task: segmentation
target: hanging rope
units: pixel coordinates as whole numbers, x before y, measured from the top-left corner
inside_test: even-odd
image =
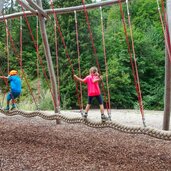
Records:
[[[22,48],[23,41],[22,43],[23,39],[22,41],[23,38],[22,29],[22,15],[20,18],[20,66],[21,72],[23,67],[22,64],[22,60],[23,46]],[[22,77],[22,76],[21,75],[21,77]]]
[[[58,104],[57,105],[60,113],[60,82],[59,67],[59,59],[58,50],[58,46],[57,31],[57,26],[55,20],[54,21],[54,26],[55,40],[55,45],[56,59],[56,67],[57,81],[57,85],[58,99]]]
[[[19,64],[22,69],[21,68],[22,74],[25,80],[27,85],[32,97],[34,102],[37,108],[37,105],[36,100],[34,96],[31,88],[26,77],[24,70],[21,66],[22,66],[22,65],[20,57],[17,52],[15,47],[13,39],[9,30],[8,27],[7,23],[5,22],[4,15],[3,16],[4,21],[6,28],[7,31],[8,29],[8,36],[9,36],[12,47],[13,50],[15,55],[16,55],[16,59],[18,60]]]
[[[128,17],[128,21],[129,25],[131,38],[132,46],[133,55],[135,70],[136,82],[136,86],[138,94],[138,99],[141,113],[142,117],[142,119],[144,126],[146,126],[145,121],[144,113],[144,109],[142,99],[140,84],[138,72],[138,69],[136,60],[136,56],[134,44],[133,35],[132,26],[130,16],[129,7],[128,0],[126,0],[127,8]]]
[[[130,60],[132,69],[133,76],[134,78],[134,82],[138,98],[138,101],[139,105],[142,118],[142,121],[145,128],[146,126],[144,112],[143,104],[142,99],[140,85],[138,73],[138,69],[137,67],[135,51],[134,44],[132,29],[132,27],[130,17],[128,2],[128,0],[126,0],[127,10],[128,18],[128,22],[130,30],[130,33],[132,45],[132,50],[133,52],[131,52],[131,50],[128,37],[126,26],[124,18],[124,14],[123,12],[121,0],[118,0],[120,6],[120,10],[122,18],[122,22],[124,27],[124,31],[126,39],[127,46],[128,48],[128,52],[130,56]],[[133,57],[132,57],[132,53],[133,53]],[[133,58],[133,61],[132,59]]]
[[[105,70],[106,72],[106,84],[107,88],[108,100],[108,104],[107,102],[108,107],[107,107],[110,120],[111,120],[111,110],[110,95],[109,87],[108,74],[108,67],[106,53],[105,39],[104,30],[103,18],[102,7],[100,7],[101,22],[102,36],[103,51],[104,55]]]
[[[56,100],[55,102],[54,93],[53,95],[52,90],[49,83],[47,75],[45,69],[45,67],[44,67],[42,59],[38,53],[36,54],[38,54],[38,58],[40,63],[42,67],[43,73],[47,83],[49,89],[51,93],[52,98],[55,108],[57,107]],[[28,27],[31,38],[34,44],[34,46],[36,50],[37,53],[38,51],[38,45],[37,45],[33,35],[32,30],[30,26],[30,24],[27,18],[27,16],[22,5],[22,2],[19,0],[20,5],[21,5],[24,16],[27,26]]]
[[[4,90],[3,95],[1,102],[1,108],[3,105],[6,94],[6,90],[5,92]],[[10,89],[9,88],[7,79],[3,78],[4,84],[5,82],[6,87],[8,87],[8,92]],[[4,74],[1,69],[0,67],[0,75],[4,75]]]
[[[37,96],[38,106],[40,101],[41,95],[41,91],[40,93],[41,85],[40,75],[39,62],[39,58],[38,60],[39,56],[39,24],[38,15],[36,18],[36,39],[37,49],[36,53],[37,59],[37,77],[38,79],[37,84],[37,88],[38,92]]]
[[[9,73],[9,41],[8,32],[8,28],[4,29],[6,30],[6,47],[7,61],[7,73]],[[6,91],[3,92],[3,97],[1,103],[1,108],[3,105],[6,94]],[[3,78],[3,80],[5,84],[8,89],[9,92],[10,90],[10,89],[8,85],[8,80]],[[4,75],[3,71],[0,69],[0,75]],[[8,24],[8,22],[9,21],[5,20],[5,23]]]
[[[160,1],[156,0],[159,14],[160,20],[161,23],[164,36],[166,48],[168,55],[170,63],[171,61],[171,48],[170,37],[168,25],[166,14],[165,9],[164,11],[164,7],[163,3],[164,4],[162,0],[162,10],[164,15],[165,26],[164,27],[164,23],[163,21],[161,12],[159,2]]]
[[[79,76],[81,79],[81,74],[80,59],[80,51],[79,44],[78,29],[78,24],[76,11],[74,11],[75,17],[75,22],[76,36],[77,50],[78,60],[78,64]],[[81,105],[81,109],[80,109],[83,114],[83,101],[82,88],[82,84],[80,81],[80,99],[81,103],[80,101]]]
[[[71,68],[72,75],[74,75],[74,69],[69,55],[65,41],[60,27],[59,22],[57,18],[57,16],[54,10],[54,7],[53,0],[50,0],[50,4],[54,15],[54,20],[55,18],[56,25],[58,29],[59,34],[61,38],[65,51],[65,54],[68,60],[68,62]],[[80,99],[78,91],[78,84],[76,80],[75,82],[76,88],[76,92],[78,100],[78,103],[81,110]]]
[[[85,5],[84,0],[82,0],[83,7],[84,9],[84,13],[86,18],[86,22],[88,27],[89,34],[92,45],[94,55],[96,60],[96,64],[98,68],[100,75],[101,73],[100,68],[100,64],[99,64],[96,50],[94,43],[93,36],[91,29],[89,20],[88,15],[88,13]]]
[[[6,46],[7,60],[7,73],[9,73],[9,39],[8,32],[8,28],[6,27],[5,31],[6,29]],[[8,81],[5,79],[3,79],[7,87],[8,87]],[[9,23],[7,22],[9,21],[5,20],[6,25]],[[2,71],[3,70],[0,70],[2,75],[4,75]]]
[[[8,33],[8,29],[6,26],[6,46],[7,60],[7,71],[9,74],[9,40]],[[5,22],[7,26],[8,24],[8,20],[5,19]]]

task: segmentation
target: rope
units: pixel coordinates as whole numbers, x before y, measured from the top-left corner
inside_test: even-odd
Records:
[[[41,86],[40,88],[41,84],[40,75],[39,62],[39,58],[38,60],[39,56],[38,58],[39,54],[39,24],[38,17],[36,17],[37,22],[36,23],[36,39],[37,49],[36,53],[37,59],[37,79],[38,77],[37,86],[38,93],[37,97],[38,105],[41,97],[40,94],[41,96],[41,90],[40,92]]]
[[[87,120],[84,119],[79,117],[75,118],[69,118],[63,115],[59,114],[48,114],[48,115],[44,113],[38,111],[34,112],[27,113],[19,110],[11,111],[7,112],[1,109],[0,108],[0,112],[5,115],[8,116],[10,116],[21,115],[21,116],[29,118],[38,116],[39,117],[46,120],[62,120],[67,123],[72,124],[83,124],[90,127],[99,129],[106,128],[113,129],[122,132],[132,134],[136,134],[134,135],[140,134],[147,135],[155,138],[164,140],[171,141],[171,131],[167,131],[159,130],[154,128],[148,127],[144,127],[144,128],[137,126],[130,126],[118,123],[113,121],[111,122],[97,122],[91,121],[87,119]]]
[[[38,51],[38,46],[35,42],[34,36],[33,35],[32,30],[28,21],[27,16],[23,8],[22,4],[23,3],[19,0],[19,2],[22,8],[24,16],[27,26],[28,27],[31,38],[34,44],[34,46],[36,50],[37,53]],[[44,78],[45,76],[46,81],[51,93],[52,99],[54,103],[55,107],[55,109],[57,105],[55,99],[54,98],[54,94],[53,96],[52,90],[49,84],[47,75],[45,69],[44,65],[43,67],[43,63],[42,59],[38,53],[36,54],[38,54],[38,58],[43,70]]]
[[[54,26],[55,40],[55,45],[56,59],[56,67],[57,81],[57,86],[58,98],[58,102],[57,107],[58,105],[58,109],[60,109],[60,83],[59,68],[59,62],[58,47],[57,32],[57,28],[55,20],[54,21]]]
[[[156,0],[159,14],[160,20],[161,23],[164,36],[166,48],[168,55],[170,63],[171,61],[171,51],[170,36],[168,27],[168,23],[166,17],[166,13],[164,9],[163,2],[162,0],[162,9],[164,16],[165,25],[164,27],[164,22],[163,21],[161,12],[159,2],[160,1]]]
[[[9,31],[7,23],[5,22],[4,15],[3,16],[4,21],[6,28],[7,31],[8,29],[8,36],[9,36],[12,47],[13,50],[16,55],[16,57],[18,60],[20,66],[20,68],[22,64],[19,56],[16,50],[13,39],[12,38],[10,31]],[[31,88],[26,77],[23,67],[22,70],[21,68],[22,74],[25,80],[27,85],[32,97],[35,104],[37,107],[37,104],[34,96]]]
[[[6,46],[7,60],[7,71],[9,74],[9,40],[8,33],[8,29],[6,26]],[[6,25],[8,25],[8,20],[5,19]]]
[[[74,11],[75,17],[75,22],[76,36],[77,50],[78,60],[78,64],[79,76],[81,79],[81,74],[80,59],[80,51],[79,44],[78,29],[78,24],[76,11]],[[80,106],[81,108],[80,109],[82,113],[83,111],[83,101],[82,88],[82,84],[80,81],[80,102],[81,100],[80,104],[81,102]]]
[[[109,109],[108,112],[108,113],[110,117],[110,121],[111,119],[111,110],[110,95],[109,87],[108,74],[108,67],[106,53],[105,38],[104,31],[103,18],[102,7],[100,7],[101,22],[102,34],[102,42],[103,46],[104,60],[105,65],[106,77],[106,84],[107,88],[108,100],[108,105],[107,109]]]
[[[128,52],[130,56],[130,60],[132,69],[133,76],[134,78],[134,82],[138,98],[139,106],[140,106],[140,110],[142,118],[142,121],[145,128],[146,126],[145,122],[144,111],[143,106],[141,93],[140,86],[139,78],[138,74],[138,70],[136,62],[135,50],[134,45],[132,29],[130,17],[129,11],[128,0],[126,0],[127,8],[128,17],[128,21],[130,29],[131,38],[132,44],[133,56],[134,62],[132,59],[132,53],[130,47],[128,36],[128,35],[125,22],[124,18],[124,14],[123,12],[121,0],[117,0],[119,1],[121,16],[122,16],[122,21],[124,29],[125,37],[126,37],[126,41],[128,49]]]
[[[21,71],[23,67],[22,64],[22,54],[23,50],[22,43],[23,45],[22,38],[23,40],[22,27],[22,15],[20,18],[20,65]]]
[[[88,13],[85,5],[84,0],[82,0],[82,2],[83,6],[86,19],[86,21],[88,28],[90,38],[92,45],[93,50],[96,61],[96,65],[97,65],[100,75],[101,74],[100,67],[98,60],[98,59],[95,46],[94,45],[93,35],[91,29],[89,20],[88,15]]]
[[[5,90],[3,93],[3,97],[1,102],[1,106],[2,108],[3,104],[6,94]],[[10,90],[8,85],[8,81],[4,78],[3,79],[3,80],[5,84],[7,88],[8,86],[8,90]],[[0,74],[3,75],[4,75],[4,74],[1,69],[0,67]]]
[[[65,51],[65,54],[68,60],[68,62],[71,68],[72,75],[74,75],[74,69],[69,55],[65,41],[60,27],[59,22],[56,15],[54,8],[53,0],[50,0],[50,4],[54,15],[54,20],[55,18],[56,25],[58,29],[59,34],[61,38]],[[76,80],[75,79],[76,88],[76,92],[78,99],[78,103],[80,107],[80,102],[79,97],[80,99],[78,91],[78,85]]]

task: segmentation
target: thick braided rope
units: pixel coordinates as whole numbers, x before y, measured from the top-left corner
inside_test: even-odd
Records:
[[[171,131],[167,131],[159,130],[154,128],[148,127],[133,126],[129,126],[125,125],[115,122],[94,122],[87,119],[86,120],[80,117],[74,118],[69,118],[60,114],[56,114],[48,115],[42,112],[38,111],[28,113],[23,111],[18,110],[10,111],[5,111],[2,109],[0,109],[0,113],[5,114],[3,115],[11,116],[20,115],[24,117],[28,117],[29,118],[38,116],[39,117],[46,120],[61,120],[68,123],[75,124],[81,123],[86,125],[90,127],[97,128],[110,128],[123,132],[133,134],[142,134],[159,139],[171,141]]]

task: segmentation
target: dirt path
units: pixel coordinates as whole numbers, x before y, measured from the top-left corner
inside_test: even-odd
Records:
[[[12,117],[7,117],[0,114],[0,170],[3,171],[171,171],[171,141],[165,141],[153,138],[143,135],[135,135],[122,133],[111,129],[96,129],[85,126],[81,124],[74,124],[76,125],[61,123],[60,125],[56,125],[55,121],[46,121],[37,117],[29,119],[18,116]],[[100,116],[90,115],[88,116],[92,119]],[[124,121],[125,123],[126,116],[122,116]]]

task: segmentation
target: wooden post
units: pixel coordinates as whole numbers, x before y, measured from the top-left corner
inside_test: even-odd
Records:
[[[168,57],[168,54],[166,49],[165,62],[165,98],[164,109],[163,126],[163,130],[169,130],[170,119],[170,115],[171,99],[171,63]],[[169,32],[170,38],[171,36],[171,0],[167,0],[167,16],[168,20]]]
[[[44,51],[45,53],[48,66],[48,69],[50,77],[52,91],[53,95],[54,109],[55,113],[58,113],[58,107],[57,109],[58,100],[57,89],[57,85],[54,69],[52,61],[51,54],[48,41],[46,30],[45,24],[45,20],[43,16],[42,18],[42,15],[39,15],[39,18],[41,33],[44,46]],[[37,4],[42,8],[42,2],[39,0],[37,0]],[[59,123],[59,120],[57,120],[57,123]]]

